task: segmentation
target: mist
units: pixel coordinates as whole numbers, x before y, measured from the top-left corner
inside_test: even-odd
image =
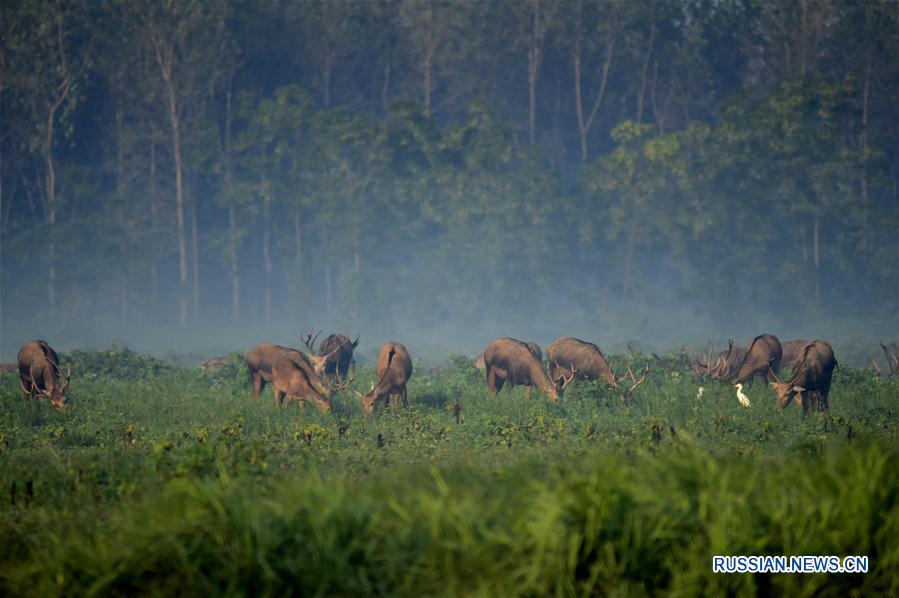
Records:
[[[298,346],[303,329],[360,336],[359,362],[370,361],[382,342],[401,341],[425,364],[453,354],[477,355],[492,338],[511,336],[545,345],[562,335],[584,338],[609,351],[669,352],[733,338],[742,345],[765,331],[782,338],[825,338],[833,343],[839,359],[862,364],[879,350],[876,341],[899,335],[899,16],[895,5],[868,3],[811,4],[809,17],[788,3],[779,26],[772,2],[709,2],[545,3],[536,15],[532,3],[207,3],[168,11],[152,3],[74,3],[48,7],[12,2],[2,8],[4,56],[0,97],[0,360],[9,363],[26,340],[43,338],[59,350],[124,346],[188,364],[267,341]],[[46,18],[62,24],[62,35],[47,37]],[[805,17],[828,28],[799,28]]]

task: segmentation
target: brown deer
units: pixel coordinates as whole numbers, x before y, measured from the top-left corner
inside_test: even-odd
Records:
[[[522,341],[527,345],[538,362],[542,362],[542,351],[540,347],[537,343],[530,341]],[[475,367],[480,370],[484,370],[486,368],[484,360],[484,355],[482,351],[475,360]]]
[[[778,339],[773,335],[766,333],[757,337],[753,340],[739,364],[736,368],[736,372],[722,378],[735,383],[746,383],[758,376],[762,376],[767,384],[770,371],[776,373],[780,371],[780,365],[782,357],[782,348]]]
[[[359,342],[359,335],[351,342],[349,337],[341,333],[334,333],[322,340],[317,355],[314,349],[314,344],[320,332],[313,337],[311,331],[302,338],[310,352],[310,357],[315,356],[319,359],[324,360],[321,369],[316,370],[326,378],[342,380],[346,378],[349,371],[350,365],[353,361],[353,353]]]
[[[320,378],[315,374],[308,361],[299,360],[294,352],[284,352],[280,358],[276,359],[272,367],[272,383],[274,391],[275,404],[280,410],[285,400],[288,405],[294,400],[298,400],[302,406],[307,401],[311,402],[323,413],[331,410],[331,393],[343,390],[352,383],[352,378],[343,384],[331,388],[325,387]]]
[[[568,384],[574,390],[577,380],[592,380],[603,379],[614,388],[624,388],[620,385],[629,377],[632,385],[624,392],[622,399],[629,402],[633,397],[634,392],[639,385],[645,382],[646,374],[638,381],[629,368],[627,375],[616,378],[607,360],[597,345],[572,337],[563,337],[550,344],[547,349],[547,356],[549,376],[556,383],[556,387],[560,395]]]
[[[57,353],[44,340],[34,340],[26,343],[18,353],[17,360],[21,386],[25,395],[35,399],[41,396],[48,397],[52,405],[60,411],[65,410],[68,400],[65,394],[71,379],[71,371],[68,367],[64,382],[60,384],[62,376]]]
[[[330,396],[331,389],[327,387],[315,369],[315,362],[299,350],[271,343],[261,343],[249,350],[246,355],[246,361],[252,386],[251,397],[257,401],[267,382],[273,382],[273,365],[286,354],[290,356],[300,368],[309,370],[311,375],[310,380],[320,394]]]
[[[785,341],[781,343],[782,349],[782,356],[780,364],[781,369],[788,367],[795,367],[801,358],[805,347],[815,341],[807,339],[798,339],[796,340]]]
[[[800,356],[792,376],[785,382],[780,382],[772,368],[771,373],[775,380],[772,384],[776,392],[777,407],[781,409],[794,400],[802,406],[803,414],[807,414],[812,405],[819,411],[829,411],[828,399],[833,371],[838,364],[835,358],[831,345],[827,341],[815,340],[805,346]]]
[[[549,376],[556,384],[556,388],[561,393],[566,380],[570,378],[571,387],[574,388],[578,380],[590,380],[603,379],[615,388],[618,388],[618,382],[607,360],[597,345],[572,337],[563,337],[552,342],[547,348],[547,356]]]
[[[407,384],[412,374],[413,369],[411,357],[403,344],[395,342],[386,342],[379,350],[376,365],[377,382],[373,385],[369,393],[355,393],[360,399],[366,418],[370,418],[381,405],[386,405],[389,396],[392,400],[393,407],[398,407],[401,400],[404,407],[408,407],[407,394]]]
[[[543,369],[541,364],[536,358],[528,345],[516,339],[508,338],[501,338],[490,343],[483,353],[487,375],[487,386],[491,395],[495,395],[505,383],[525,385],[525,398],[530,399],[531,386],[537,386],[547,394],[554,401],[560,400],[560,396],[554,384]],[[570,383],[571,377],[564,384]]]

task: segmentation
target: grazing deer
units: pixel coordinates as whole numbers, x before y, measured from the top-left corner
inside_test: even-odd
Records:
[[[560,396],[554,384],[543,369],[541,364],[536,358],[530,347],[525,343],[516,339],[508,338],[501,338],[490,343],[483,353],[487,378],[488,389],[491,395],[495,395],[505,383],[525,385],[525,398],[530,399],[531,386],[537,386],[545,392],[554,401],[560,400]],[[573,379],[569,378],[565,385]]]
[[[331,394],[343,390],[352,383],[352,378],[343,384],[329,388],[324,386],[321,380],[307,362],[297,359],[295,353],[285,352],[274,363],[272,367],[272,383],[274,391],[275,404],[280,410],[285,400],[288,405],[294,400],[298,400],[302,404],[307,401],[311,402],[323,413],[331,410]]]
[[[25,343],[18,353],[17,360],[21,386],[25,395],[35,399],[41,396],[48,397],[52,405],[59,410],[65,410],[68,400],[65,394],[71,379],[71,370],[67,366],[67,372],[64,383],[60,384],[62,376],[57,353],[44,340],[35,340]]]
[[[369,393],[355,393],[360,399],[366,418],[370,418],[378,407],[387,403],[388,396],[392,398],[393,407],[397,407],[401,400],[404,407],[408,407],[407,394],[407,384],[413,372],[412,360],[403,344],[395,342],[388,342],[381,346],[378,353],[376,368],[377,381],[372,387]]]
[[[560,394],[570,383],[572,390],[578,380],[592,380],[603,379],[615,389],[624,388],[622,384],[629,377],[632,385],[623,391],[622,401],[630,402],[637,387],[646,381],[646,372],[638,382],[629,367],[626,375],[619,377],[615,376],[607,360],[597,345],[573,337],[563,337],[550,344],[547,349],[548,367],[550,378],[556,383],[556,387]]]
[[[311,375],[310,380],[320,394],[330,396],[330,389],[325,385],[316,369],[317,361],[304,354],[299,350],[271,343],[262,343],[249,350],[246,355],[246,361],[252,386],[251,397],[257,401],[267,382],[272,382],[274,364],[286,354],[296,362],[298,366],[309,370]],[[323,362],[324,357],[319,361]]]
[[[746,383],[758,376],[762,376],[767,384],[769,372],[779,373],[782,356],[782,347],[778,339],[773,335],[765,333],[755,338],[750,345],[736,369],[735,373],[723,378],[735,383]]]
[[[778,408],[782,409],[793,400],[802,406],[803,414],[807,414],[812,405],[819,411],[829,411],[829,405],[828,400],[833,371],[838,364],[831,346],[827,341],[816,340],[810,342],[804,349],[790,379],[785,382],[780,382],[772,368],[770,372],[776,382],[771,383],[775,390]]]

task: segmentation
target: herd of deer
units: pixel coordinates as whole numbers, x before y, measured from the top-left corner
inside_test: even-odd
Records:
[[[783,408],[794,400],[806,413],[812,408],[826,412],[832,375],[837,363],[831,345],[824,340],[795,340],[782,343],[773,334],[762,334],[754,339],[747,348],[736,347],[733,342],[712,361],[712,344],[708,345],[701,361],[690,357],[688,348],[684,347],[682,356],[694,374],[736,384],[739,403],[749,406],[741,386],[757,377],[772,379],[778,407]],[[645,381],[649,365],[638,380],[629,367],[626,375],[616,377],[598,345],[570,337],[563,337],[547,346],[547,367],[543,368],[541,348],[535,343],[509,338],[497,339],[489,344],[475,362],[477,368],[485,370],[488,390],[493,396],[505,386],[524,385],[527,399],[534,385],[555,401],[559,401],[566,388],[573,388],[579,380],[603,380],[622,393],[622,401],[632,401],[635,390]],[[302,338],[308,352],[271,343],[256,344],[245,356],[252,386],[251,395],[257,402],[266,383],[273,385],[275,403],[280,409],[284,403],[309,401],[324,412],[331,410],[331,396],[352,384],[354,377],[348,377],[359,338],[352,341],[346,335],[335,333],[322,340],[317,351],[313,348],[319,335],[308,332]],[[47,397],[55,408],[64,410],[68,401],[65,393],[71,380],[71,369],[63,376],[57,353],[44,340],[34,340],[25,344],[18,353],[17,365],[0,364],[0,373],[18,368],[22,391],[31,398]],[[412,360],[403,344],[389,341],[380,347],[375,368],[377,379],[368,393],[357,393],[367,418],[392,398],[393,406],[408,405],[406,386],[412,374]],[[899,346],[894,342],[888,345],[881,343],[887,362],[886,370],[881,370],[873,360],[874,370],[882,377],[894,376],[899,368]],[[792,375],[784,382],[778,378],[781,368],[793,366]],[[214,358],[203,365],[211,369],[226,362],[226,358]]]

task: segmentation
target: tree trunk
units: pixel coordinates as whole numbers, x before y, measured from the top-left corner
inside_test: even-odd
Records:
[[[626,306],[629,297],[630,285],[630,276],[635,243],[636,229],[636,224],[632,223],[629,228],[625,262],[625,267],[623,281],[622,304]]]
[[[232,320],[236,322],[239,318],[240,306],[240,280],[239,267],[237,257],[237,251],[238,239],[235,210],[233,205],[229,205],[229,266],[231,277],[231,314]]]
[[[424,110],[425,116],[430,117],[431,113],[432,74],[432,66],[434,50],[432,23],[432,10],[429,3],[428,13],[429,17],[429,28],[428,26],[429,37],[423,58],[422,87]]]
[[[152,225],[151,247],[152,257],[150,270],[151,282],[151,312],[154,317],[158,316],[159,282],[158,262],[159,258],[158,236],[159,222],[159,213],[156,176],[156,142],[154,137],[150,144],[150,166],[149,179],[151,210],[151,227]]]
[[[263,197],[264,210],[263,219],[263,224],[262,247],[265,276],[264,285],[264,315],[266,324],[271,324],[272,300],[272,262],[270,248],[270,234],[269,201],[267,189],[263,191]]]
[[[646,55],[641,70],[641,75],[637,98],[636,122],[641,123],[644,110],[646,89],[647,85],[647,74],[654,47],[654,42],[656,34],[656,26],[654,14],[650,24],[650,34],[647,46]]]
[[[332,283],[331,268],[329,254],[329,242],[328,227],[326,224],[323,228],[324,247],[325,251],[324,259],[325,279],[325,298],[326,318],[330,318],[330,313],[332,305]]]
[[[581,58],[581,32],[580,15],[581,5],[579,2],[578,7],[577,29],[572,58],[575,77],[575,101],[581,149],[581,159],[585,163],[589,158],[587,142],[587,136],[593,125],[604,97],[611,65],[613,59],[617,33],[617,3],[613,17],[614,21],[606,47],[602,71],[600,77],[599,88],[589,115],[585,118],[583,107],[581,73],[582,69]]]
[[[51,232],[49,236],[48,249],[48,300],[50,317],[54,319],[56,312],[56,284],[55,251],[52,228],[56,221],[55,167],[53,151],[55,120],[55,108],[51,108],[48,118],[46,142],[46,157],[47,169],[45,182],[47,202],[47,219]]]
[[[820,222],[818,217],[815,217],[814,221],[813,244],[814,266],[815,299],[816,305],[820,306],[820,264],[819,241],[819,234]]]
[[[198,240],[198,208],[196,198],[192,196],[191,225],[191,240],[192,262],[192,288],[193,314],[194,318],[199,318],[199,263]]]

